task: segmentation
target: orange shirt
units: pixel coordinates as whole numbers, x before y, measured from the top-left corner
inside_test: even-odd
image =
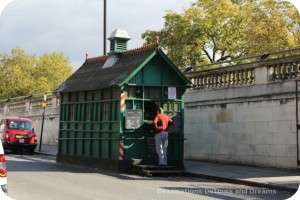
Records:
[[[159,113],[159,115],[158,113],[154,119],[153,124],[157,133],[161,132],[162,131],[167,131],[168,129],[168,127],[169,123],[173,123],[173,121],[170,117],[165,114],[161,113]]]

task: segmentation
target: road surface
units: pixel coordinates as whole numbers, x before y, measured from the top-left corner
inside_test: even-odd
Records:
[[[168,200],[199,199],[226,199],[230,200],[247,199],[275,199],[282,200],[290,197],[294,194],[284,191],[262,188],[258,188],[242,185],[219,182],[204,179],[183,177],[143,177],[134,175],[120,174],[107,171],[96,170],[56,163],[55,158],[50,156],[19,154],[11,154],[7,153],[6,155],[8,174],[8,190],[9,196],[17,200],[99,200],[103,199],[122,200],[130,199],[131,200],[139,199],[144,200],[151,199],[155,200],[160,199]]]

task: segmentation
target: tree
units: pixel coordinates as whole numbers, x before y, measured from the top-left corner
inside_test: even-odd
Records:
[[[300,45],[299,37],[300,31],[299,26],[300,24],[298,12],[293,5],[287,2],[275,0],[271,1],[267,0],[220,0],[216,1],[206,0],[198,0],[180,14],[169,10],[164,17],[165,21],[164,28],[158,31],[148,30],[142,34],[142,38],[148,43],[152,42],[154,36],[159,36],[161,46],[177,66],[182,69],[187,66],[196,66],[201,64],[214,63],[238,58],[248,56],[295,47]]]
[[[6,53],[0,53],[0,99],[4,99],[16,97],[20,96],[33,95],[42,95],[51,92],[68,78],[72,74],[72,69],[69,63],[69,59],[61,53],[57,53],[45,54],[41,56],[37,56],[35,55],[31,56],[27,55],[23,49],[19,48],[14,48],[10,54]]]

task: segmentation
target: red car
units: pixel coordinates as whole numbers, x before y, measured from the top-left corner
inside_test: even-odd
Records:
[[[16,152],[19,150],[26,150],[31,154],[33,154],[35,149],[37,145],[37,139],[35,134],[32,120],[24,118],[8,117],[1,120],[0,129],[0,137],[5,151],[6,150],[14,150],[12,151]]]

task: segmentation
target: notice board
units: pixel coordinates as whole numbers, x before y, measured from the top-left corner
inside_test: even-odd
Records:
[[[142,123],[142,110],[140,109],[135,110],[129,109],[125,111],[125,128],[128,129],[139,129],[137,128],[141,127]]]

